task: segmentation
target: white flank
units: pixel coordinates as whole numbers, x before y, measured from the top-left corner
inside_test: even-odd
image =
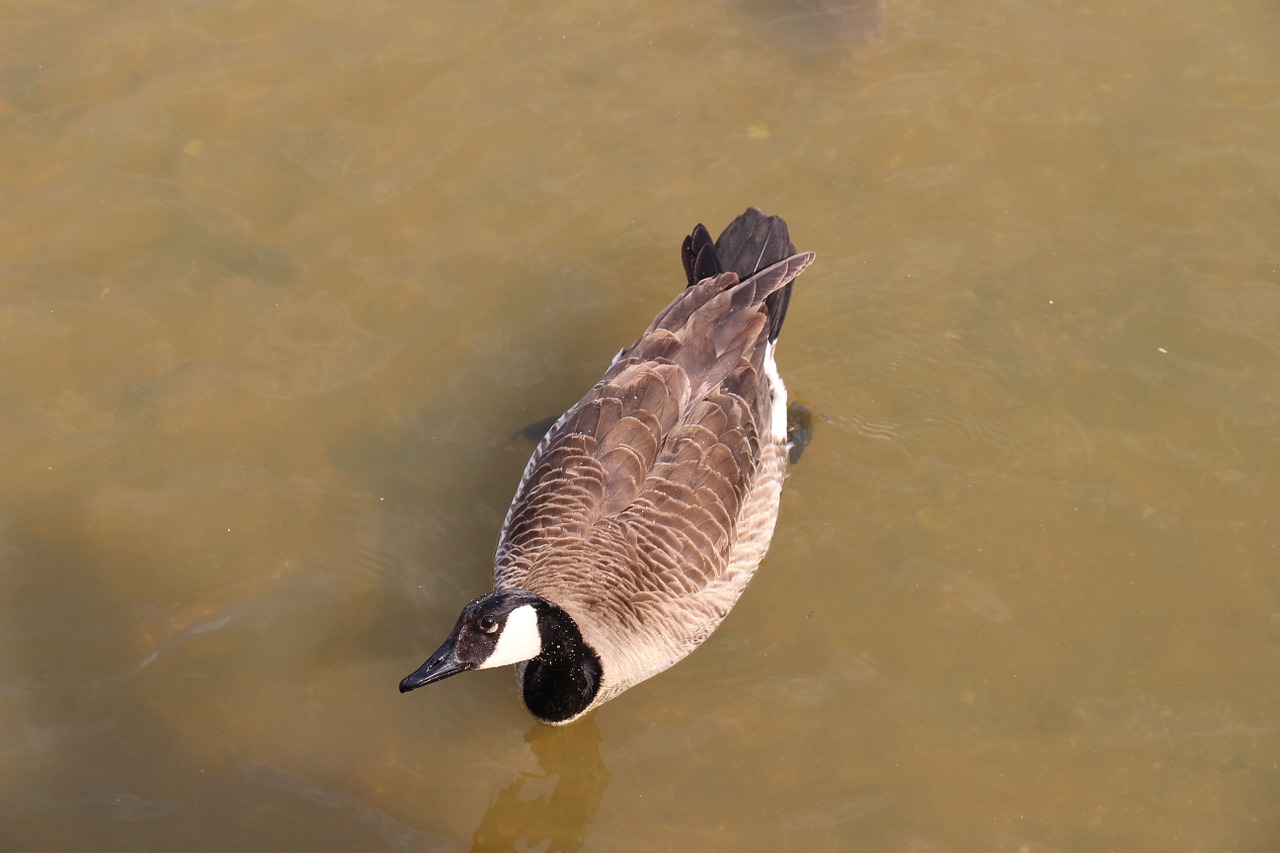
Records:
[[[787,394],[786,389],[777,367],[774,355],[776,344],[771,342],[766,344],[766,350],[764,358],[764,368],[773,396],[771,412],[771,431],[775,439],[782,443],[786,443],[788,422],[787,411]]]
[[[535,608],[530,605],[522,605],[511,612],[508,616],[493,653],[477,668],[482,669],[498,667],[529,660],[537,656],[542,650],[541,640]]]

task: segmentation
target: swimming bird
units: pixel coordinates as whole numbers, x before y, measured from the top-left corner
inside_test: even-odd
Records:
[[[682,257],[688,284],[633,344],[621,350],[598,382],[545,433],[529,460],[501,530],[495,561],[494,590],[467,603],[448,638],[422,666],[399,684],[403,693],[462,672],[514,664],[524,706],[547,724],[565,724],[679,661],[697,647],[720,625],[754,574],[769,545],[775,525],[787,460],[787,394],[773,356],[795,278],[813,261],[813,253],[798,253],[781,218],[750,208],[728,225],[715,242],[700,223],[683,242]]]

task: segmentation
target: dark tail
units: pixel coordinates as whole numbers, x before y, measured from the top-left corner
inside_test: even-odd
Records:
[[[735,272],[741,281],[776,263],[797,254],[796,247],[791,243],[785,221],[779,216],[767,216],[757,208],[749,208],[727,226],[714,244],[706,227],[699,223],[685,240],[681,251],[689,287],[706,278],[724,272]],[[765,299],[765,306],[770,318],[769,341],[776,341],[786,314],[792,287],[790,283]]]

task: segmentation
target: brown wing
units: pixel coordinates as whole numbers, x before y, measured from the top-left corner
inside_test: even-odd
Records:
[[[615,573],[623,595],[658,585],[675,595],[699,589],[723,570],[742,500],[751,483],[770,404],[762,377],[763,350],[772,324],[766,300],[786,287],[812,260],[812,255],[793,255],[740,282],[735,272],[722,273],[685,289],[657,318],[633,346],[623,351],[598,384],[550,430],[531,458],[505,523],[497,554],[496,579],[501,586],[525,585],[536,589],[538,576],[553,571],[561,588],[575,575],[590,571]]]
[[[687,418],[670,433],[637,498],[620,515],[616,524],[640,545],[638,554],[643,570],[636,573],[637,591],[658,597],[687,595],[697,592],[720,577],[725,569],[742,503],[754,476],[760,441],[755,420],[741,396],[717,389],[692,408]]]

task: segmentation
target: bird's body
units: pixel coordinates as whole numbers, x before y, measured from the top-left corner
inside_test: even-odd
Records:
[[[546,723],[566,723],[680,660],[705,640],[727,615],[762,560],[772,536],[787,459],[786,393],[772,356],[794,279],[812,260],[812,254],[797,254],[782,220],[750,209],[729,225],[714,244],[702,225],[684,242],[684,261],[689,284],[633,344],[620,352],[598,383],[551,427],[532,454],[502,528],[495,563],[494,591],[468,604],[446,644],[401,686],[402,692],[464,670],[515,663],[526,707]]]

